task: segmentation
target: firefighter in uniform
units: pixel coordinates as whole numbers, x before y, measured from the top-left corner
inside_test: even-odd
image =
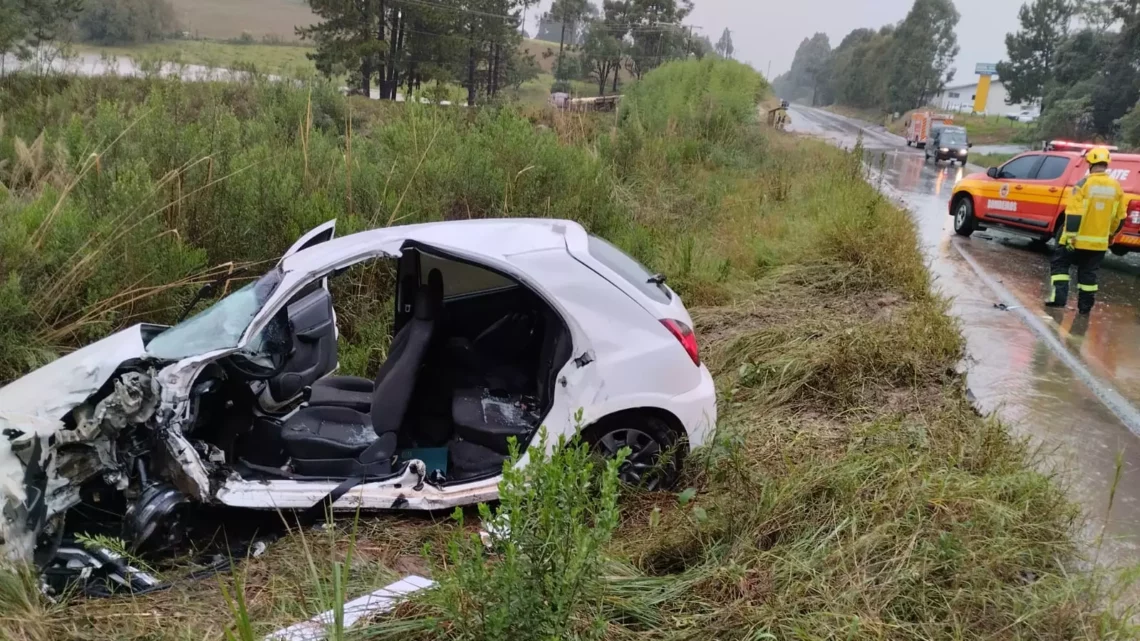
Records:
[[[1106,148],[1093,148],[1085,157],[1090,166],[1089,174],[1074,187],[1065,212],[1063,230],[1056,254],[1051,264],[1051,289],[1046,307],[1066,307],[1070,282],[1070,268],[1076,264],[1078,287],[1078,309],[1081,314],[1089,314],[1095,303],[1095,295],[1098,290],[1097,273],[1112,238],[1119,229],[1126,214],[1125,194],[1119,183],[1107,173],[1111,153]]]

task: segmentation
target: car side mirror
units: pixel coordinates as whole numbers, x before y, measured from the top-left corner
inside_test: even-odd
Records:
[[[991,178],[998,178],[999,174],[999,171],[997,167],[991,167],[987,169],[987,176]]]
[[[972,148],[974,146],[973,143],[968,143],[967,146],[968,148]]]

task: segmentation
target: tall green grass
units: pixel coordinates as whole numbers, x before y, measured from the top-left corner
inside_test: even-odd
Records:
[[[626,216],[612,197],[613,182],[606,162],[586,147],[561,144],[554,133],[538,133],[525,118],[509,111],[472,111],[406,105],[384,108],[343,99],[329,84],[300,89],[282,83],[194,84],[157,80],[8,77],[0,100],[0,181],[6,194],[0,201],[0,381],[8,380],[104,333],[135,321],[170,322],[201,283],[240,269],[262,270],[302,232],[333,217],[341,234],[389,224],[494,216],[527,215],[572,218],[604,233]],[[376,305],[347,313],[347,336],[370,333]]]

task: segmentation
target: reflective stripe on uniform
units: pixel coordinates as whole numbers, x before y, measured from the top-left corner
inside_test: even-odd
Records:
[[[1116,199],[1118,196],[1118,192],[1114,187],[1105,185],[1095,185],[1090,187],[1089,188],[1088,193],[1092,196],[1098,196],[1111,199]]]
[[[1078,249],[1098,251],[1103,251],[1108,249],[1109,241],[1107,237],[1103,236],[1079,235],[1075,237],[1075,248]]]
[[[1078,287],[1080,291],[1085,292],[1097,292],[1099,288],[1098,289],[1098,285],[1094,284],[1093,285],[1079,284]]]
[[[1071,280],[1069,274],[1059,274],[1055,275],[1052,275],[1051,280],[1053,283],[1060,282],[1067,282]]]

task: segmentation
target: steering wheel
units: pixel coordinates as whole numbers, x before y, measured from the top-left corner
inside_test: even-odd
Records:
[[[273,367],[267,369],[255,366],[251,368],[247,366],[253,362],[239,353],[232,355],[226,359],[227,366],[235,371],[243,378],[249,380],[266,380],[274,378],[283,371],[288,362],[289,354],[283,352],[268,355]]]
[[[226,365],[248,380],[265,380],[273,378],[282,372],[287,365],[292,352],[292,330],[291,323],[283,317],[277,317],[263,330],[267,337],[263,345],[265,354],[271,362],[271,367],[266,368],[255,365],[253,361],[239,352],[225,359]],[[275,324],[279,325],[277,331],[273,331]]]

